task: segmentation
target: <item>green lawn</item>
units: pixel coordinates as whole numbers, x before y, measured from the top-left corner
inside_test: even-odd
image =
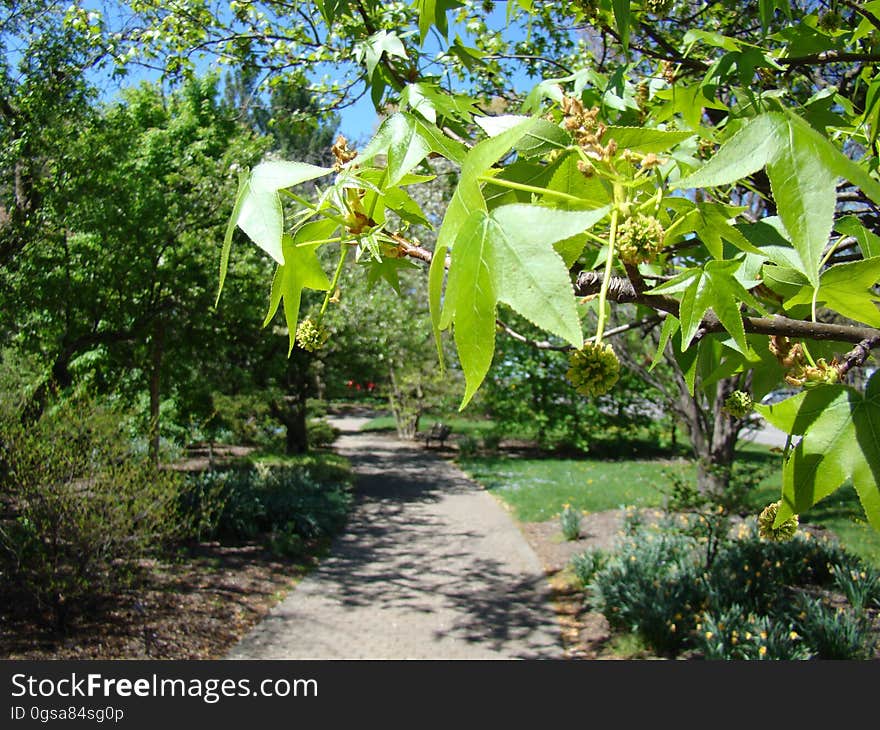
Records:
[[[509,505],[518,519],[527,522],[556,518],[566,503],[580,510],[595,512],[626,506],[662,506],[665,498],[664,490],[670,486],[670,475],[674,473],[695,479],[695,466],[685,460],[632,460],[608,461],[593,459],[530,459],[497,457],[476,457],[460,460],[460,465],[468,474]],[[801,521],[828,528],[836,534],[845,548],[880,567],[880,533],[867,526],[855,490],[845,486],[801,516]],[[747,444],[739,453],[739,461],[748,464],[765,464],[770,474],[755,488],[749,501],[757,514],[764,506],[779,499],[779,456],[761,445]]]
[[[541,521],[555,517],[566,503],[577,509],[593,512],[613,509],[623,506],[661,506],[664,496],[660,489],[669,483],[663,472],[690,473],[694,467],[685,461],[643,460],[621,461],[606,461],[590,459],[512,459],[499,456],[462,459],[459,464],[472,477],[511,506],[520,521]]]
[[[429,413],[423,415],[420,420],[420,431],[427,431],[434,423],[440,421],[452,428],[453,435],[469,435],[477,437],[493,428],[494,424],[490,419],[478,420],[461,418],[456,416],[445,416]],[[395,431],[395,422],[392,415],[375,417],[361,427],[360,431]]]

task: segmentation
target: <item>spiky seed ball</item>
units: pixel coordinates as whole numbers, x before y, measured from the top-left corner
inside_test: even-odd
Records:
[[[624,263],[636,265],[653,260],[662,249],[664,245],[665,232],[661,223],[654,217],[639,213],[625,220],[619,227],[616,245],[620,258]]]
[[[777,501],[767,506],[759,515],[758,520],[759,536],[764,539],[774,541],[786,541],[792,538],[798,530],[799,524],[799,517],[795,515],[785,521],[777,528],[773,527],[781,502]]]
[[[736,390],[725,399],[724,408],[730,415],[736,418],[743,418],[753,411],[754,404],[750,395],[744,391]]]
[[[818,18],[817,26],[822,30],[828,32],[832,32],[840,28],[842,21],[842,17],[837,11],[831,11],[821,14]]]
[[[646,0],[645,7],[647,11],[655,15],[665,15],[672,7],[674,3],[674,0]]]
[[[297,329],[296,336],[296,341],[300,348],[307,351],[312,352],[319,350],[324,346],[329,338],[330,332],[319,322],[315,322],[310,316],[301,321]]]
[[[620,374],[620,363],[611,345],[605,344],[587,343],[582,349],[572,352],[569,358],[569,368],[565,375],[579,393],[586,396],[596,396],[605,394],[612,388],[619,378]]]

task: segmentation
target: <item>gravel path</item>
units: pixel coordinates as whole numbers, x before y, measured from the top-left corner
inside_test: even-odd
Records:
[[[561,640],[542,566],[512,519],[491,496],[467,478],[455,467],[417,444],[405,444],[387,436],[356,432],[366,418],[337,418],[332,422],[344,431],[335,447],[351,460],[357,477],[358,502],[345,533],[335,542],[329,556],[232,649],[229,659],[455,659],[562,658]]]

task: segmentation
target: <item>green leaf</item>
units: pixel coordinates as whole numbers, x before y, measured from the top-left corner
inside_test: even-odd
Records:
[[[444,38],[448,38],[448,30],[447,11],[461,7],[462,3],[455,0],[417,0],[414,4],[418,11],[420,38],[420,44],[424,44],[426,38],[432,26],[436,27]]]
[[[365,64],[369,76],[373,76],[383,54],[391,57],[408,58],[404,45],[396,34],[383,29],[373,34],[357,48],[356,53]]]
[[[696,134],[690,131],[669,131],[651,128],[618,126],[608,126],[604,139],[614,139],[617,143],[619,149],[629,149],[634,152],[643,154],[664,152]]]
[[[669,293],[677,291],[687,282],[681,301],[679,315],[682,333],[682,348],[688,348],[707,312],[711,308],[733,340],[737,348],[744,353],[748,350],[739,302],[745,302],[761,312],[760,305],[735,277],[741,261],[710,261],[701,269],[692,269],[673,280],[653,289],[648,293]]]
[[[631,15],[630,0],[612,0],[612,4],[615,21],[618,34],[625,54],[628,50],[628,44],[629,40]]]
[[[672,183],[672,188],[710,187],[732,184],[749,176],[766,166],[779,216],[799,256],[803,273],[814,287],[818,286],[820,263],[832,228],[836,198],[836,178],[843,177],[857,185],[876,202],[880,202],[880,184],[840,152],[823,136],[803,120],[793,115],[774,112],[756,117],[730,138],[706,165],[685,179]]]
[[[834,310],[846,317],[876,327],[880,327],[880,312],[874,302],[880,301],[880,296],[874,292],[874,287],[880,278],[880,256],[868,259],[833,265],[822,272],[819,289],[816,298],[817,304]],[[812,290],[803,289],[785,303],[786,309],[801,304],[810,304],[812,299]]]
[[[671,337],[679,331],[680,327],[680,323],[677,318],[670,314],[665,317],[661,330],[658,346],[651,363],[649,367],[649,372],[653,370],[661,361],[667,345]]]
[[[239,188],[239,195],[233,216],[236,225],[241,228],[256,245],[268,253],[280,264],[285,264],[282,248],[283,214],[281,201],[278,191],[332,173],[334,169],[314,166],[309,164],[297,162],[269,161],[259,164],[252,170],[244,188]]]
[[[453,246],[449,277],[443,309],[443,320],[454,324],[454,336],[466,383],[466,391],[460,408],[465,407],[484,379],[494,355],[495,312],[498,302],[506,304],[539,327],[566,340],[577,348],[584,344],[573,290],[566,266],[551,244],[587,230],[608,214],[608,208],[597,211],[565,211],[533,205],[514,204],[497,208],[490,213],[479,209],[471,213]]]
[[[330,282],[315,252],[320,245],[320,241],[328,237],[337,228],[333,221],[322,220],[308,223],[299,228],[293,236],[285,235],[283,239],[285,263],[277,267],[271,290],[269,308],[262,327],[269,325],[283,299],[283,309],[289,336],[288,356],[294,347],[301,298],[303,287],[324,292],[330,288]]]
[[[497,161],[508,153],[534,123],[534,119],[526,118],[520,123],[495,137],[481,141],[468,152],[462,163],[461,175],[448,206],[437,237],[437,241],[429,272],[429,303],[432,322],[439,355],[442,363],[442,350],[439,331],[448,327],[449,322],[442,321],[440,304],[446,255],[468,218],[474,211],[486,209],[478,177],[494,165]]]
[[[566,149],[573,142],[570,134],[559,126],[544,119],[539,118],[515,146],[516,151],[525,159],[542,156],[554,150]]]
[[[772,406],[756,406],[756,410],[775,426],[790,434],[803,436],[785,463],[783,470],[782,504],[776,522],[780,523],[794,514],[800,514],[838,489],[846,480],[851,479],[869,522],[875,529],[880,530],[880,411],[880,373],[875,373],[869,381],[864,395],[849,386],[839,385],[819,385]]]
[[[233,235],[240,214],[242,203],[249,189],[248,174],[242,170],[239,174],[238,187],[233,206],[233,210],[226,228],[221,254],[219,282],[217,295],[214,306],[216,307],[219,302],[227,273]]]
[[[385,120],[376,134],[357,159],[358,164],[364,164],[383,154],[387,156],[387,176],[385,186],[390,187],[396,185],[431,153],[436,153],[455,161],[462,161],[464,154],[464,146],[447,137],[436,127],[405,112],[399,112]]]
[[[871,231],[862,226],[858,218],[855,216],[849,215],[841,218],[835,222],[834,229],[839,233],[856,238],[859,244],[862,254],[866,258],[870,258],[880,256],[880,237]]]
[[[552,174],[545,187],[578,198],[583,204],[577,204],[563,200],[554,201],[556,206],[568,209],[581,208],[599,208],[611,203],[613,196],[612,187],[603,177],[596,175],[588,178],[583,175],[578,168],[579,155],[575,152],[565,155],[550,167]]]
[[[400,297],[401,295],[399,276],[400,269],[418,269],[417,265],[407,259],[386,257],[380,260],[374,259],[368,262],[369,271],[367,277],[367,282],[368,290],[372,289],[381,277],[385,280]]]

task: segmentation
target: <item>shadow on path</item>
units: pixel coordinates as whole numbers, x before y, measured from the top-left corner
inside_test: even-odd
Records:
[[[563,652],[541,565],[510,517],[492,497],[464,476],[457,468],[423,449],[380,435],[346,433],[338,440],[338,451],[349,458],[357,475],[358,499],[346,532],[335,541],[330,554],[232,653],[231,658],[475,658],[560,657]]]

